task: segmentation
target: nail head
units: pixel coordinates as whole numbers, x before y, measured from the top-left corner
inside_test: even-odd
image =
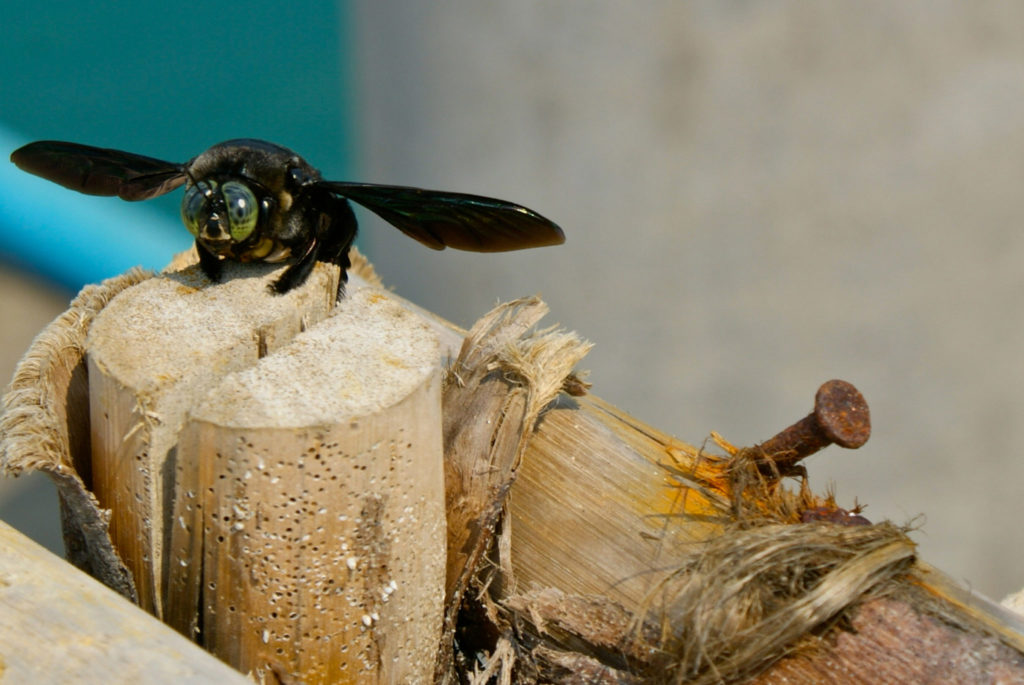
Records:
[[[816,395],[814,413],[822,430],[830,440],[844,448],[857,448],[866,443],[870,436],[871,431],[870,412],[866,401],[860,392],[850,383],[840,380],[830,380],[821,386]]]

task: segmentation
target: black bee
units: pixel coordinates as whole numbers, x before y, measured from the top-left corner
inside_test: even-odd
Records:
[[[270,289],[282,294],[305,282],[316,260],[337,264],[342,268],[342,283],[349,264],[348,252],[357,233],[357,223],[348,199],[360,204],[421,243],[438,250],[448,247],[469,251],[492,252],[561,244],[565,238],[559,226],[525,207],[492,198],[408,187],[322,180],[320,173],[290,149],[257,139],[235,139],[214,146],[187,162],[176,164],[131,153],[67,142],[47,141],[33,142],[13,152],[10,159],[21,169],[82,193],[139,201],[158,196],[187,185],[181,211],[184,224],[194,237],[202,270],[212,281],[220,281],[222,259],[273,262],[294,260]]]

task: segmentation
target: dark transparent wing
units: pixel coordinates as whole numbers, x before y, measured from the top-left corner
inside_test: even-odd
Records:
[[[420,189],[410,187],[340,182],[320,182],[315,185],[362,205],[413,238],[434,249],[452,248],[481,252],[494,252],[562,244],[565,235],[556,224],[527,208],[501,200],[473,195]]]
[[[91,195],[116,196],[129,201],[143,200],[164,194],[182,185],[186,178],[183,165],[163,161],[126,152],[58,141],[40,141],[25,145],[12,153],[11,160],[21,169],[59,184],[67,188]]]

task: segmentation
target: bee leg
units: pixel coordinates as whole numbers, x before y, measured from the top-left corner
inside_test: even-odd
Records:
[[[213,282],[221,282],[222,268],[221,260],[214,254],[208,250],[197,240],[195,244],[199,259],[200,266],[204,274]]]
[[[334,264],[340,266],[340,271],[336,299],[340,300],[344,297],[347,280],[347,271],[351,265],[349,253],[352,243],[351,237],[346,244],[333,243],[328,246],[321,247],[319,259],[322,261]]]
[[[318,260],[338,265],[340,270],[337,299],[341,300],[344,296],[344,291],[347,280],[347,271],[351,265],[349,252],[357,232],[357,224],[355,216],[348,201],[329,195],[321,199],[322,211],[318,233],[321,239],[321,244]]]
[[[318,258],[320,243],[314,238],[300,258],[289,266],[282,274],[270,287],[271,291],[277,294],[283,294],[304,283]]]

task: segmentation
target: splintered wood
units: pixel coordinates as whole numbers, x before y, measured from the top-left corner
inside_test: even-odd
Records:
[[[209,290],[192,287],[187,274],[151,280],[113,300],[96,320],[89,337],[94,490],[102,505],[113,510],[111,532],[135,579],[142,605],[240,670],[268,681],[334,682],[372,677],[398,682],[419,679],[431,671],[440,634],[444,565],[444,524],[439,352],[436,337],[419,319],[378,290],[353,288],[331,313],[338,272],[320,265],[304,286],[281,297],[268,297],[239,278]]]
[[[534,297],[503,304],[477,322],[470,334],[351,275],[348,296],[334,307],[337,272],[320,264],[304,287],[277,298],[265,294],[271,267],[226,265],[225,283],[211,287],[193,267],[155,279],[138,271],[86,289],[35,342],[19,366],[0,415],[0,465],[6,473],[43,469],[60,490],[68,559],[261,683],[394,682],[713,682],[749,678],[770,682],[909,680],[948,676],[948,681],[1024,680],[1024,622],[971,595],[917,560],[905,530],[885,522],[857,529],[801,521],[802,508],[829,504],[803,487],[796,493],[755,469],[746,477],[740,451],[712,433],[717,453],[682,443],[595,397],[586,395],[572,368],[590,347],[572,333],[534,329],[547,307]],[[23,645],[21,625],[39,620],[25,599],[34,592],[27,576],[46,565],[26,557],[15,560],[20,573],[0,574],[0,604],[11,598],[15,613],[0,612],[0,644]],[[58,630],[47,652],[71,640],[98,659],[114,658],[101,630],[77,626],[79,607],[48,607]],[[176,672],[173,662],[137,679],[169,683]],[[29,663],[0,647],[0,663]],[[52,583],[75,586],[70,567]]]

